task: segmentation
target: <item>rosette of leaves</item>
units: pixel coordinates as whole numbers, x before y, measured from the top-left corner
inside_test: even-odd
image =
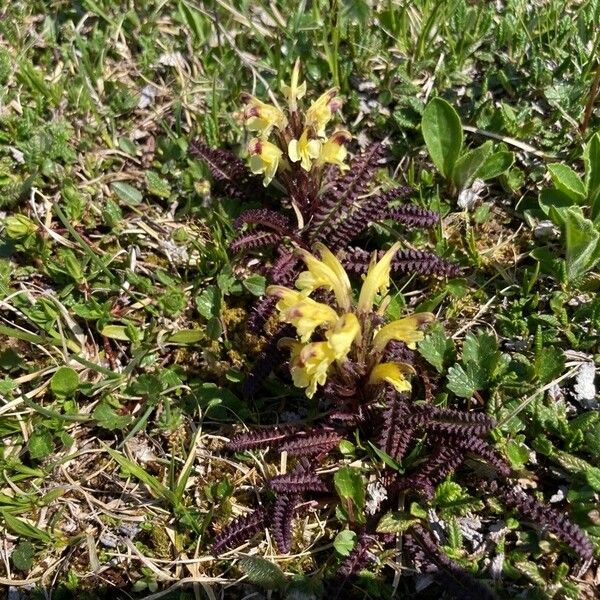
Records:
[[[494,598],[490,584],[473,577],[461,564],[467,557],[461,546],[461,533],[455,517],[482,508],[484,502],[515,512],[549,532],[585,561],[592,559],[593,547],[584,532],[561,513],[520,488],[505,457],[493,446],[490,435],[496,420],[481,411],[445,407],[435,402],[433,391],[440,386],[440,376],[427,365],[440,363],[447,351],[426,350],[427,364],[410,347],[424,338],[418,327],[430,321],[433,315],[417,314],[388,324],[372,305],[375,291],[385,287],[395,247],[371,265],[356,305],[349,299],[347,278],[331,253],[321,248],[322,262],[305,252],[302,256],[310,271],[301,274],[297,283],[300,292],[275,286],[271,290],[279,301],[277,308],[290,336],[297,335],[300,340],[288,339],[280,347],[290,349],[290,370],[296,386],[307,388],[307,395],[320,399],[323,415],[309,425],[289,425],[256,429],[233,435],[228,448],[235,453],[259,452],[286,455],[286,471],[267,480],[260,494],[260,506],[217,532],[214,543],[214,555],[243,544],[268,528],[280,554],[294,549],[294,519],[308,504],[331,507],[339,530],[334,542],[333,568],[324,570],[327,588],[337,595],[365,569],[377,565],[378,556],[389,556],[398,548],[397,539],[401,535],[407,561],[417,572],[430,574],[448,592],[459,598]],[[472,390],[483,389],[502,367],[494,345],[482,334],[463,351],[464,374],[473,376]],[[301,293],[325,287],[336,295],[329,310]],[[434,526],[430,512],[439,512],[449,523],[443,535]],[[467,388],[456,385],[465,378],[455,373],[448,387],[467,398]],[[469,366],[474,359],[484,363],[481,376],[475,377],[476,369]],[[309,386],[314,376],[317,385]]]

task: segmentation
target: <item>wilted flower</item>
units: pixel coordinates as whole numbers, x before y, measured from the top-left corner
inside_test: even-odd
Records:
[[[299,291],[280,286],[269,286],[266,293],[277,298],[277,306],[282,322],[293,324],[301,341],[286,339],[281,346],[291,348],[290,368],[294,384],[305,389],[307,396],[312,398],[319,385],[324,385],[329,375],[352,364],[348,372],[359,375],[364,385],[371,386],[388,383],[401,392],[410,390],[410,377],[414,372],[413,367],[405,363],[383,359],[387,344],[393,340],[400,341],[412,347],[425,336],[419,328],[434,318],[431,313],[418,313],[380,326],[373,309],[376,293],[387,290],[391,263],[399,247],[398,242],[378,261],[373,260],[364,281],[356,308],[353,307],[349,278],[338,259],[322,243],[314,246],[320,258],[304,250],[298,251],[308,270],[300,274],[296,282]],[[309,294],[318,289],[324,289],[334,293],[335,307],[310,299]],[[317,341],[310,341],[317,332],[322,338]]]

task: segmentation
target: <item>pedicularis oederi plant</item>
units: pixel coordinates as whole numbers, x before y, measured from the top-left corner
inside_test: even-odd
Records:
[[[442,408],[426,400],[430,375],[412,350],[424,336],[422,328],[435,318],[431,313],[416,313],[388,323],[384,317],[390,273],[399,244],[394,244],[378,261],[374,255],[355,303],[348,275],[339,259],[322,244],[316,243],[313,254],[300,248],[297,255],[307,268],[296,279],[296,289],[274,284],[267,289],[268,296],[274,299],[279,319],[290,335],[279,340],[278,347],[287,354],[290,374],[295,386],[305,389],[307,396],[321,401],[324,416],[310,427],[290,425],[253,430],[235,435],[228,445],[233,452],[273,450],[286,455],[286,470],[266,483],[259,508],[228,525],[215,536],[215,555],[243,543],[268,527],[280,553],[288,553],[293,545],[293,516],[305,506],[336,506],[336,523],[348,533],[345,558],[324,562],[323,573],[337,593],[362,569],[398,550],[397,535],[402,534],[404,553],[410,565],[420,572],[433,574],[439,583],[459,598],[494,598],[492,591],[447,555],[425,509],[400,510],[413,500],[413,507],[434,501],[441,486],[452,484],[447,478],[454,472],[466,489],[473,488],[480,504],[483,499],[501,503],[545,528],[587,561],[592,555],[592,546],[583,532],[560,513],[535,499],[510,480],[510,466],[485,438],[495,425],[493,419],[483,413]],[[340,451],[354,443],[352,466]],[[317,302],[311,295],[326,299]]]
[[[340,115],[342,100],[333,88],[314,100],[303,111],[302,103],[307,93],[306,83],[299,84],[299,63],[295,64],[290,85],[280,86],[286,98],[287,111],[249,95],[244,96],[245,106],[241,115],[248,130],[254,134],[247,147],[249,171],[244,162],[227,151],[212,149],[199,139],[192,143],[191,153],[205,160],[215,181],[227,195],[249,201],[260,201],[265,207],[243,211],[233,226],[240,232],[231,244],[231,251],[238,253],[274,248],[273,262],[265,270],[270,283],[288,285],[294,280],[300,267],[300,260],[293,245],[309,250],[316,242],[324,242],[351,274],[362,275],[367,271],[371,253],[351,244],[373,222],[391,220],[409,227],[433,227],[439,220],[436,213],[412,204],[397,204],[397,200],[404,198],[412,191],[404,186],[383,190],[374,188],[373,177],[385,158],[384,146],[378,142],[372,143],[349,161],[346,146],[353,138],[348,130],[330,126]],[[430,252],[406,248],[396,253],[390,269],[395,274],[455,275],[459,269]],[[250,329],[260,333],[274,306],[275,298],[267,298],[257,304],[249,322]]]

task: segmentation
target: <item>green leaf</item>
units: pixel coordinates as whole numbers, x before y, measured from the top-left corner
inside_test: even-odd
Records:
[[[402,533],[409,529],[413,525],[417,524],[421,521],[410,514],[403,512],[388,512],[380,520],[377,526],[377,532],[384,533]]]
[[[457,518],[453,516],[448,523],[447,531],[448,545],[455,550],[462,548],[463,544],[463,538],[461,529],[459,524]]]
[[[459,190],[469,187],[475,178],[478,172],[492,152],[493,146],[491,141],[488,141],[479,147],[465,153],[457,160],[453,170],[453,179],[454,183]]]
[[[107,400],[102,400],[95,408],[92,414],[93,418],[97,421],[99,426],[108,430],[118,430],[123,429],[131,423],[132,415],[120,415]]]
[[[148,193],[163,198],[169,198],[171,194],[171,189],[168,183],[164,180],[156,173],[153,171],[145,171],[145,177],[146,185]]]
[[[58,396],[65,397],[72,396],[78,389],[80,382],[78,373],[73,369],[69,367],[61,367],[55,372],[50,381],[50,387],[53,393]]]
[[[467,371],[460,365],[454,365],[448,369],[448,381],[447,388],[459,397],[467,398],[471,398],[476,390],[480,389],[474,371],[475,367],[471,364],[467,366]]]
[[[266,278],[261,275],[253,275],[243,280],[243,285],[249,292],[255,296],[260,296],[264,295],[266,286]]]
[[[552,219],[561,224],[566,248],[566,257],[565,255],[567,281],[571,283],[579,281],[589,270],[593,268],[600,258],[600,233],[594,226],[592,221],[584,217],[579,207],[572,207],[565,209],[557,209],[552,207],[550,211]]]
[[[286,586],[286,579],[282,570],[275,564],[259,556],[242,556],[238,562],[238,566],[246,575],[248,580],[253,584],[268,590],[283,590]]]
[[[596,467],[590,467],[585,470],[586,479],[588,483],[596,492],[600,492],[600,468]]]
[[[440,373],[444,372],[445,365],[455,359],[455,351],[454,344],[451,338],[446,337],[442,324],[436,323],[430,327],[428,335],[418,344],[418,352]]]
[[[402,473],[404,470],[401,465],[385,452],[377,447],[370,441],[368,441],[368,444],[375,453],[382,461],[382,462],[390,467],[395,470]]]
[[[127,474],[132,476],[144,483],[152,492],[156,496],[163,499],[174,505],[175,498],[173,493],[155,477],[147,472],[144,468],[140,466],[117,451],[107,447],[106,450],[113,460],[115,460]]]
[[[199,329],[183,329],[171,334],[168,338],[168,343],[189,344],[193,344],[198,342],[202,340],[205,336],[204,330]]]
[[[339,532],[334,539],[333,546],[337,553],[343,556],[348,556],[353,549],[356,544],[356,532],[346,529]]]
[[[569,167],[560,163],[554,163],[547,166],[551,177],[552,181],[557,189],[565,194],[574,201],[578,203],[584,200],[586,196],[586,191],[584,183],[577,173]]]
[[[585,177],[587,196],[587,201],[591,207],[591,218],[595,221],[600,215],[600,132],[597,132],[588,142],[584,149],[583,157],[585,169]]]
[[[197,308],[201,316],[208,320],[214,317],[218,317],[221,309],[221,292],[217,286],[209,286],[205,289],[204,289],[196,299]]]
[[[27,443],[27,447],[31,458],[37,460],[45,458],[53,452],[54,448],[53,436],[48,430],[36,430],[31,435]]]
[[[437,506],[446,506],[464,498],[468,495],[459,484],[448,480],[441,483],[437,486],[433,500],[433,503]]]
[[[545,188],[540,192],[538,201],[541,209],[546,215],[550,215],[550,211],[552,207],[559,208],[566,208],[574,205],[573,199],[563,192],[555,188]],[[553,221],[560,226],[560,222]]]
[[[344,500],[353,504],[358,514],[354,514],[355,519],[361,519],[365,503],[365,495],[363,478],[359,470],[345,465],[334,474],[334,484],[339,497]]]
[[[107,325],[99,332],[105,337],[122,341],[131,341],[127,333],[127,329],[125,326],[117,325]]]
[[[111,183],[111,188],[124,203],[130,206],[135,206],[141,203],[143,196],[141,192],[129,184],[121,181]]]
[[[514,153],[509,151],[498,151],[488,156],[482,166],[478,170],[474,177],[485,181],[499,176],[510,169],[514,162]]]
[[[539,355],[536,356],[535,365],[535,373],[540,383],[545,384],[551,381],[560,375],[564,369],[565,365],[565,357],[563,351],[558,348],[551,346],[543,346],[540,351]]]
[[[33,544],[27,540],[21,540],[15,548],[10,557],[13,565],[17,570],[25,572],[29,571],[31,568],[33,563],[33,559],[35,555],[35,550]]]
[[[22,519],[16,517],[7,512],[2,511],[1,513],[7,528],[17,535],[32,539],[36,539],[45,543],[49,543],[52,538],[47,532],[37,527]]]
[[[463,134],[460,119],[457,113],[449,103],[440,98],[434,98],[429,103],[423,113],[421,126],[424,139],[431,158],[436,167],[446,179],[450,179],[456,162],[461,152],[463,141]]]
[[[522,469],[529,459],[529,448],[523,444],[514,440],[509,440],[505,447],[507,457],[513,469],[518,470]]]

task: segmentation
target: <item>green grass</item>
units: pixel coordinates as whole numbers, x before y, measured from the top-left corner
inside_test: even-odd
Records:
[[[431,0],[371,3],[361,1],[272,2],[159,0],[137,3],[119,1],[45,2],[31,0],[8,3],[0,23],[0,432],[0,583],[37,598],[51,588],[55,597],[143,597],[200,598],[241,597],[237,560],[249,547],[219,562],[209,554],[213,533],[254,500],[252,489],[279,468],[260,457],[236,460],[222,448],[235,423],[274,422],[281,411],[297,405],[276,382],[251,404],[241,399],[240,384],[261,343],[243,328],[249,304],[262,287],[227,250],[239,204],[213,197],[207,167],[187,154],[188,143],[195,135],[241,152],[246,135],[237,116],[242,90],[264,97],[290,75],[295,59],[300,58],[310,89],[320,92],[336,84],[345,98],[345,126],[371,140],[389,137],[393,162],[381,177],[412,185],[416,202],[443,212],[443,224],[433,236],[411,235],[410,244],[429,244],[464,267],[465,278],[447,282],[397,281],[396,306],[417,305],[436,312],[455,350],[478,331],[487,331],[505,368],[486,373],[473,398],[501,420],[496,441],[524,482],[547,499],[562,488],[567,497],[561,504],[600,546],[597,514],[600,432],[597,408],[576,402],[575,378],[583,362],[599,363],[600,306],[596,265],[572,282],[529,253],[547,244],[534,236],[540,190],[551,187],[546,164],[561,161],[583,176],[582,147],[600,127],[595,86],[600,73],[600,2],[506,0],[502,3]],[[469,213],[457,207],[457,191],[438,174],[426,152],[420,129],[423,108],[436,95],[453,104],[465,127],[465,146],[473,149],[489,139],[517,156],[512,169],[488,183],[478,207]],[[496,549],[507,543],[503,597],[592,598],[595,566],[580,574],[551,541],[513,519]],[[306,539],[284,558],[266,541],[257,550],[291,575],[318,570],[329,539],[327,511],[314,511],[303,522]],[[451,353],[439,366],[443,392],[471,398],[460,377],[469,367]],[[364,597],[385,597],[394,572],[382,570],[385,586],[365,585]],[[483,566],[458,543],[453,552],[474,571]],[[564,241],[550,242],[551,256],[569,256]]]

